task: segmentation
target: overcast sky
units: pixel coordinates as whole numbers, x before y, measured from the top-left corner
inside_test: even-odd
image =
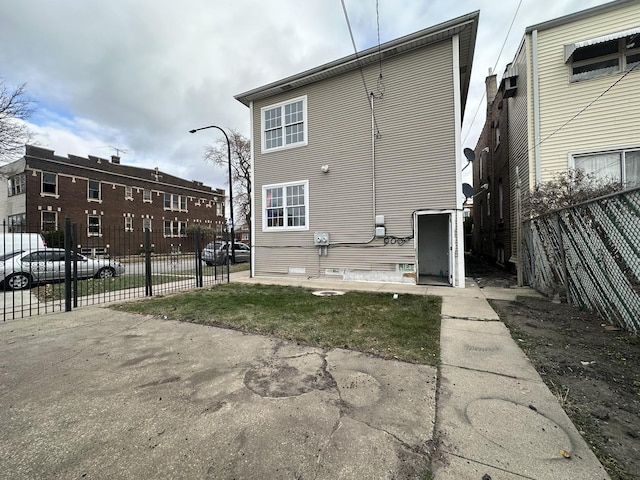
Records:
[[[0,77],[12,88],[26,81],[29,96],[36,101],[37,110],[31,121],[37,143],[62,155],[97,156],[108,158],[121,149],[122,163],[153,168],[191,180],[198,179],[211,186],[226,189],[226,172],[202,161],[204,147],[221,135],[214,129],[191,135],[189,129],[215,124],[249,134],[249,111],[232,96],[354,53],[340,0],[180,0],[0,0]],[[462,133],[464,147],[474,147],[484,121],[484,82],[488,69],[497,64],[498,76],[512,59],[524,33],[525,27],[607,2],[603,0],[523,0],[501,57],[497,59],[520,0],[379,0],[380,41],[384,42],[480,9],[480,20],[470,90]],[[358,51],[377,45],[376,0],[345,0]]]

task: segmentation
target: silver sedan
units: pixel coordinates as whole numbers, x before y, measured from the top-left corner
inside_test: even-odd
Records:
[[[24,250],[3,255],[0,259],[0,282],[5,289],[16,290],[27,288],[36,283],[43,283],[64,280],[65,276],[65,249],[48,248],[43,250]],[[110,278],[124,273],[124,266],[118,262],[105,259],[94,259],[77,254],[75,258],[71,258],[72,262],[77,259],[77,266],[78,278]]]

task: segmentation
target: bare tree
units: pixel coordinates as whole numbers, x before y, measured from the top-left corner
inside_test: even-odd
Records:
[[[532,193],[530,199],[531,214],[534,216],[546,214],[552,211],[574,205],[621,190],[622,186],[620,182],[610,179],[601,179],[592,174],[588,174],[580,169],[572,169],[565,172],[561,172],[549,181],[541,183]]]
[[[232,180],[234,184],[233,195],[235,213],[238,213],[245,221],[250,230],[251,226],[251,155],[250,140],[239,132],[230,128],[228,133],[231,151]],[[225,138],[220,138],[215,144],[207,147],[205,151],[205,161],[209,161],[221,167],[228,168],[228,152]]]
[[[7,161],[13,160],[17,153],[24,153],[24,145],[30,141],[31,136],[29,131],[25,122],[33,112],[33,101],[26,96],[26,84],[23,84],[14,89],[9,88],[1,78],[0,81],[0,160]]]

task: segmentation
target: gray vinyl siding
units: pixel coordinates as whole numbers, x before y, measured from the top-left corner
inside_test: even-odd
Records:
[[[415,263],[413,240],[403,246],[385,245],[382,239],[371,240],[374,234],[371,123],[369,100],[360,72],[354,71],[253,103],[254,150],[256,275],[286,273],[289,267],[306,268],[306,275],[321,275],[328,269],[394,270],[397,263]],[[412,211],[422,209],[455,209],[457,200],[455,141],[454,102],[452,63],[452,43],[450,39],[423,49],[385,60],[382,65],[384,96],[375,99],[375,116],[380,135],[375,144],[376,152],[376,214],[385,216],[386,235],[404,237],[412,235]],[[262,195],[263,185],[305,180],[309,182],[309,231],[262,232]],[[261,107],[307,95],[308,145],[261,154]],[[329,231],[331,244],[328,255],[320,257],[312,242],[315,231]],[[378,64],[363,69],[368,89],[377,93]],[[330,172],[323,173],[320,166],[329,164]],[[359,245],[335,245],[341,243]]]

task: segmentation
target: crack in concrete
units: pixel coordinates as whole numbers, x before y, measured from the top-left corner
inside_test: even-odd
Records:
[[[463,460],[475,463],[481,465],[513,475],[517,476],[517,477],[529,480],[538,480],[534,477],[530,477],[526,475],[521,474],[517,472],[505,469],[498,466],[493,465],[470,458],[451,452],[445,450],[441,450],[441,453],[459,458]]]
[[[456,368],[473,372],[480,372],[503,377],[516,380],[525,381],[530,382],[528,381],[534,382],[534,380],[528,379],[524,377],[520,377],[502,373],[484,370],[468,367],[450,364],[446,363],[442,363],[441,366],[446,366]]]

